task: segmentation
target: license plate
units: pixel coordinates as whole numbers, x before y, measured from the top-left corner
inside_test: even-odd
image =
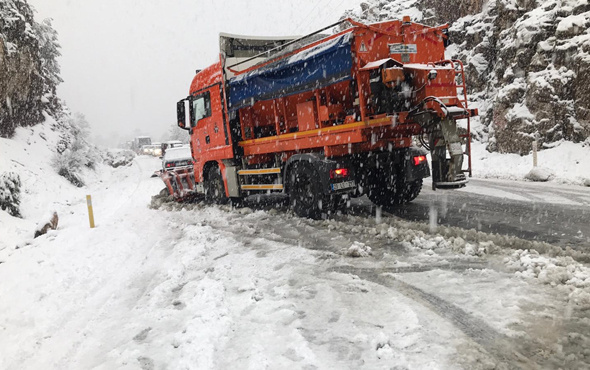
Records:
[[[355,182],[353,181],[348,181],[344,182],[332,184],[331,183],[331,187],[333,191],[341,190],[355,187]]]

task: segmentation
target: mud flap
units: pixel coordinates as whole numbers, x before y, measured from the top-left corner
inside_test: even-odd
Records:
[[[463,187],[467,182],[467,177],[462,173],[463,156],[463,152],[457,126],[455,121],[450,119],[444,119],[439,124],[440,130],[435,131],[431,136],[430,142],[432,162],[433,189],[447,187]],[[447,159],[447,151],[450,155]]]

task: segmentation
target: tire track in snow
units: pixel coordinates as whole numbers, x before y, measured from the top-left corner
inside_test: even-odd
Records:
[[[407,266],[391,267],[383,267],[378,269],[383,273],[395,274],[404,273],[426,272],[434,270],[443,270],[459,272],[465,271],[471,269],[483,269],[490,268],[489,264],[482,262],[473,262],[461,261],[461,262],[449,264],[439,264],[435,263],[431,264],[424,264]],[[347,273],[356,274],[356,270],[371,270],[373,269],[361,268],[350,265],[338,265],[327,270],[331,272]]]
[[[534,369],[539,367],[536,363],[523,354],[526,350],[511,338],[499,333],[484,321],[475,317],[453,304],[437,296],[394,278],[391,274],[415,272],[424,272],[437,269],[441,269],[461,272],[470,269],[482,269],[491,267],[486,263],[477,261],[462,261],[457,263],[447,264],[432,264],[382,268],[376,269],[354,267],[350,265],[329,267],[323,270],[324,273],[337,272],[352,274],[364,280],[372,282],[393,290],[409,298],[420,305],[428,309],[447,321],[484,349],[495,361],[509,368]],[[306,224],[292,225],[308,230],[299,234],[299,237],[284,231],[286,226],[282,217],[255,221],[241,219],[240,223],[250,224],[256,228],[264,228],[266,239],[314,250],[327,250],[316,246],[318,240],[327,240],[334,237],[335,232],[326,230]],[[261,238],[261,234],[251,235],[241,235],[241,239],[249,246],[254,241]],[[218,227],[220,231],[229,232],[227,227]],[[526,345],[537,348],[536,344],[531,343]],[[232,231],[239,234],[239,229]],[[301,238],[305,234],[303,244]],[[342,230],[335,233],[343,233]]]
[[[124,167],[126,168],[133,169],[133,171],[126,171],[126,178],[133,179],[135,186],[129,187],[119,187],[115,188],[115,191],[119,192],[117,198],[121,200],[115,204],[112,208],[104,211],[104,220],[110,220],[118,217],[122,217],[121,210],[131,202],[136,197],[139,190],[144,187],[149,178],[147,178],[149,172],[146,168],[146,165],[151,158],[144,158],[134,157],[131,167]],[[94,190],[89,190],[100,194],[102,192],[107,194],[113,191],[113,189],[109,189],[107,190],[102,190],[98,191]],[[113,178],[114,177],[119,175],[116,173],[112,173]],[[114,186],[114,182],[108,186],[110,187]]]
[[[347,265],[344,270],[361,278],[389,288],[409,298],[430,310],[451,323],[468,337],[487,351],[498,362],[510,368],[527,369],[535,369],[540,366],[522,353],[526,351],[521,339],[517,341],[499,333],[484,321],[471,315],[459,307],[435,295],[426,292],[416,287],[401,281],[392,276],[388,269],[378,269],[356,268]],[[341,266],[330,269],[335,272],[344,272]]]

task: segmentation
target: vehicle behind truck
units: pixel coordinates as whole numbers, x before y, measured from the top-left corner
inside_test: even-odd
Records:
[[[315,32],[302,38],[263,38],[220,34],[220,61],[196,73],[190,86],[189,95],[177,103],[178,126],[189,131],[193,168],[166,172],[161,176],[171,193],[178,201],[201,192],[211,202],[224,202],[262,192],[282,192],[289,196],[291,207],[298,216],[318,218],[344,207],[350,198],[365,194],[377,205],[391,207],[411,201],[420,193],[424,178],[433,175],[433,187],[462,187],[467,183],[466,173],[471,175],[469,120],[478,110],[468,109],[463,64],[459,61],[445,59],[444,52],[448,42],[447,26],[430,27],[404,19],[367,25],[346,19],[352,27],[327,37]],[[465,119],[467,130],[458,130],[457,121]],[[432,159],[432,172],[427,159],[428,151]]]
[[[147,136],[137,136],[139,137],[134,138],[131,149],[137,153],[138,154],[148,154],[144,152],[143,148],[152,144],[151,138]]]

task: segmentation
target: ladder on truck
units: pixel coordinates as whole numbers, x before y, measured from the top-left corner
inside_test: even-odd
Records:
[[[457,97],[464,107],[467,112],[467,133],[458,136],[466,140],[466,149],[465,153],[468,157],[468,164],[467,169],[462,169],[462,172],[469,174],[469,177],[472,177],[471,141],[470,118],[472,114],[468,107],[467,93],[464,70],[464,64],[459,60],[449,60],[448,62],[451,64],[455,71],[456,78],[455,82],[457,90]],[[458,79],[461,82],[457,82]]]
[[[282,172],[280,167],[275,167],[271,168],[247,169],[238,170],[238,174],[240,179],[240,186],[241,190],[248,191],[281,191],[285,188],[283,187],[281,174]],[[278,175],[277,183],[267,184],[251,184],[250,179],[254,176],[260,176],[262,175]]]
[[[237,172],[240,178],[239,186],[242,191],[281,191],[285,188],[282,182],[282,171],[280,167],[274,168],[244,169]],[[169,171],[156,171],[156,174],[159,175],[165,184],[169,193],[178,201],[188,200],[195,196],[197,190],[203,191],[202,184],[195,184],[194,174],[192,168],[180,168]],[[252,184],[252,179],[257,176],[263,176],[265,175],[276,175],[277,179],[275,183],[265,184],[260,183]]]

